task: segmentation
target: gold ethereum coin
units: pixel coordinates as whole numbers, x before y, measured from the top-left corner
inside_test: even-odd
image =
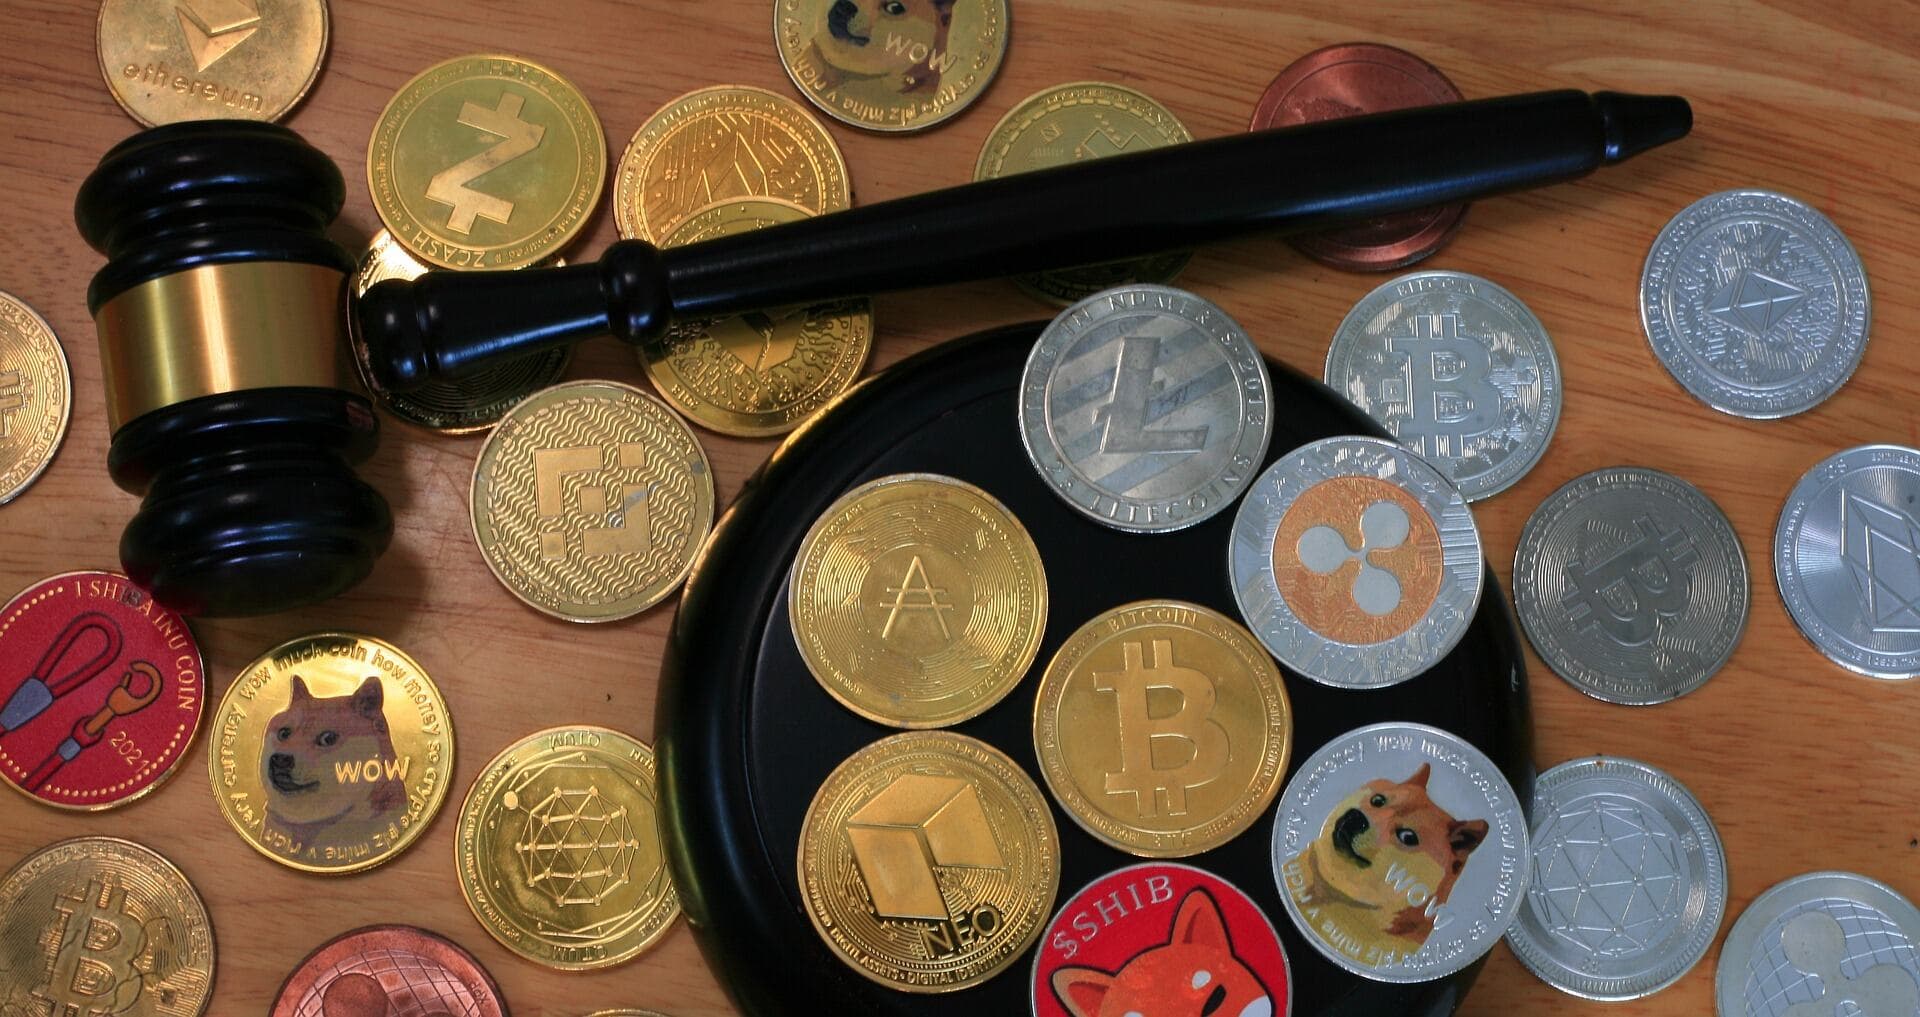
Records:
[[[151,0],[103,0],[97,20],[96,47],[100,70],[114,99],[136,120],[148,126],[193,120],[227,118],[272,121],[280,119],[305,96],[318,76],[329,42],[329,15],[326,0],[176,0],[167,4]]]
[[[804,906],[817,932],[846,964],[875,982],[907,992],[946,992],[979,984],[1009,968],[1039,935],[1053,907],[1060,876],[1060,845],[1049,807],[1033,780],[1003,753],[982,741],[949,732],[901,733],[866,746],[835,768],[817,792],[803,820],[797,865]]]
[[[607,159],[602,127],[583,93],[555,71],[512,56],[481,54],[454,58],[429,68],[401,87],[380,115],[369,143],[367,171],[374,208],[396,240],[411,253],[434,266],[458,269],[509,269],[531,265],[558,254],[587,223],[603,189]]]
[[[281,864],[307,872],[334,874],[362,871],[388,861],[419,838],[443,804],[453,769],[454,740],[446,705],[433,681],[412,658],[387,642],[364,635],[330,632],[297,638],[268,651],[237,674],[221,700],[213,729],[217,740],[208,755],[212,784],[222,815],[251,847]]]
[[[1046,577],[1038,549],[1018,519],[995,498],[971,484],[935,474],[898,474],[870,481],[845,494],[823,513],[803,538],[790,578],[789,619],[801,656],[824,689],[849,709],[876,722],[904,728],[941,728],[980,714],[1013,690],[1034,660],[1045,624],[1048,603]]]
[[[14,499],[42,474],[51,462],[68,429],[73,391],[67,359],[49,324],[22,301],[0,291],[0,506]]]
[[[668,873],[659,831],[654,755],[647,745],[617,731],[591,726],[567,726],[536,732],[509,746],[482,769],[462,805],[455,845],[456,873],[465,899],[482,927],[499,942],[528,960],[562,970],[605,968],[633,959],[660,939],[680,912],[679,899]]]
[[[983,95],[1001,65],[1008,45],[1010,0],[776,0],[773,8],[776,45],[785,70],[803,96],[827,114],[843,122],[873,131],[900,132],[927,128],[951,118]]]

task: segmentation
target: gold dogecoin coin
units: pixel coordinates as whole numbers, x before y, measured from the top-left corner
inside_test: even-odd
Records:
[[[136,120],[148,126],[193,120],[227,118],[272,121],[280,119],[307,94],[321,69],[329,39],[329,12],[324,0],[178,0],[169,4],[143,0],[103,0],[97,21],[96,46],[101,72],[114,99]]]
[[[455,847],[456,871],[464,897],[483,928],[499,942],[529,960],[561,970],[604,968],[632,959],[659,940],[680,912],[679,898],[670,879],[659,831],[654,756],[649,746],[619,732],[589,725],[542,730],[509,746],[482,769],[462,805]]]
[[[850,125],[876,131],[897,132],[923,129],[950,119],[982,95],[1000,67],[1007,47],[1010,15],[1008,0],[776,0],[773,13],[776,44],[783,66],[802,95],[827,114]]]
[[[1184,857],[1219,847],[1245,831],[1262,815],[1280,788],[1290,754],[1292,723],[1289,701],[1278,668],[1252,634],[1220,613],[1196,604],[1168,600],[1136,602],[1109,610],[1081,626],[1061,647],[1042,675],[1033,718],[1034,739],[1043,777],[1068,814],[1091,835],[1121,850],[1147,857]]]
[[[1034,782],[1009,757],[982,741],[949,732],[908,732],[871,743],[829,774],[805,815],[798,853],[798,877],[812,925],[840,958],[863,975],[890,988],[923,993],[952,991],[981,983],[1009,967],[1039,935],[1053,907],[1060,876],[1059,838],[1046,802]]]
[[[337,874],[361,871],[385,863],[418,839],[442,806],[453,769],[454,740],[446,705],[431,678],[405,653],[380,639],[348,633],[320,633],[291,640],[265,653],[237,675],[222,698],[214,725],[217,741],[209,755],[211,782],[223,816],[253,849],[289,867],[313,873]]]
[[[597,204],[606,176],[606,148],[601,126],[585,96],[572,83],[542,65],[504,55],[472,55],[451,59],[427,69],[401,87],[380,115],[369,144],[367,172],[374,207],[396,241],[430,265],[456,269],[508,269],[528,266],[556,255],[583,228]]]
[[[42,474],[51,462],[68,429],[72,398],[71,377],[64,353],[49,324],[22,301],[0,291],[0,506],[14,499]]]
[[[849,709],[879,723],[906,728],[941,728],[976,716],[1004,697],[1022,679],[1037,653],[1047,613],[1047,583],[1039,551],[1018,519],[995,498],[971,484],[934,474],[900,474],[875,479],[848,492],[826,510],[803,538],[790,579],[789,618],[801,656],[824,689]]]

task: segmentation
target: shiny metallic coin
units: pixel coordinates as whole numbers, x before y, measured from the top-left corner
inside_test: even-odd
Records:
[[[1790,878],[1761,893],[1733,925],[1719,954],[1715,990],[1717,1017],[1797,1017],[1803,1013],[1847,1017],[1909,1017],[1920,1012],[1920,910],[1892,888],[1876,880],[1849,872],[1812,872]]]
[[[1271,433],[1271,387],[1263,358],[1244,330],[1220,308],[1193,294],[1170,287],[1141,284],[1106,290],[1066,309],[1043,330],[1024,369],[1019,414],[1023,445],[1051,489],[1083,514],[1113,528],[1131,532],[1166,532],[1194,525],[1225,509],[1247,488],[1265,455]]]
[[[288,975],[270,1011],[270,1017],[347,1017],[351,1015],[460,1015],[464,1017],[505,1017],[507,1010],[496,982],[480,962],[461,946],[429,930],[405,925],[376,925],[345,932],[315,949]]]
[[[774,0],[775,43],[783,67],[801,94],[826,114],[849,125],[878,132],[909,132],[931,127],[953,117],[981,97],[997,73],[1007,53],[1011,0]]]
[[[1858,254],[1837,227],[1821,213],[1793,197],[1761,190],[1729,190],[1704,197],[1677,214],[1657,236],[1643,269],[1640,292],[1642,322],[1656,357],[1686,390],[1716,410],[1746,418],[1769,419],[1800,413],[1824,401],[1846,382],[1860,361],[1868,333],[1871,305],[1866,275]]]
[[[1655,993],[1679,980],[1704,957],[1716,937],[1727,903],[1727,863],[1717,830],[1699,801],[1671,776],[1646,764],[1627,759],[1596,757],[1566,761],[1537,776],[1532,807],[1532,873],[1525,906],[1506,938],[1521,963],[1548,984],[1577,997],[1621,1002]]]
[[[72,377],[63,348],[46,320],[17,298],[0,291],[0,506],[10,502],[42,475],[52,461],[68,430],[72,404]]]
[[[1789,615],[1817,649],[1844,668],[1875,678],[1908,679],[1920,674],[1920,450],[1894,445],[1866,445],[1840,452],[1810,469],[1789,493],[1774,535],[1774,574]]]
[[[262,121],[278,121],[309,92],[323,66],[329,40],[329,14],[326,0],[179,0],[169,4],[145,0],[103,0],[96,23],[96,52],[100,69],[112,97],[134,119],[148,126],[195,120],[232,118]]]

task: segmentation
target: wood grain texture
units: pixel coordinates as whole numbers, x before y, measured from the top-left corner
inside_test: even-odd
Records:
[[[1560,86],[1683,93],[1695,102],[1693,137],[1577,184],[1476,205],[1454,243],[1426,265],[1488,275],[1527,301],[1556,339],[1566,378],[1565,416],[1545,460],[1515,488],[1475,507],[1488,555],[1505,580],[1526,514],[1566,479],[1603,465],[1636,464],[1672,471],[1706,490],[1736,523],[1755,582],[1751,626],[1730,665],[1695,695],[1640,711],[1582,697],[1531,658],[1541,766],[1596,751],[1638,758],[1670,770],[1707,804],[1726,841],[1733,887],[1728,923],[1762,889],[1799,871],[1836,868],[1872,874],[1920,900],[1920,686],[1855,678],[1824,660],[1794,630],[1771,578],[1770,538],[1783,497],[1803,470],[1837,449],[1870,441],[1920,444],[1920,384],[1913,344],[1920,308],[1906,274],[1920,268],[1920,166],[1911,145],[1920,120],[1920,40],[1907,5],[1891,0],[1654,3],[1487,2],[1330,4],[1274,0],[1021,0],[1001,77],[975,107],[930,133],[882,138],[832,123],[861,203],[963,182],[990,127],[1023,96],[1063,80],[1106,79],[1137,87],[1174,109],[1200,138],[1242,130],[1266,82],[1290,60],[1320,45],[1363,38],[1405,46],[1439,65],[1470,98]],[[422,841],[386,867],[349,878],[307,877],[259,859],[220,819],[208,789],[204,735],[172,784],[140,803],[105,815],[68,815],[0,794],[0,866],[58,838],[92,833],[137,836],[177,861],[204,892],[219,938],[216,1014],[260,1014],[290,967],[323,938],[366,923],[400,920],[435,928],[474,950],[500,981],[517,1015],[571,1015],[620,1004],[709,1017],[732,1012],[683,926],[640,962],[607,973],[558,975],[516,959],[476,927],[452,878],[452,810],[484,760],[533,728],[584,720],[651,736],[655,686],[671,604],[612,627],[575,628],[529,611],[494,582],[470,539],[465,499],[477,441],[427,436],[391,423],[365,476],[394,503],[396,542],[363,587],[299,615],[196,624],[216,694],[248,659],[285,638],[328,627],[363,631],[395,641],[425,665],[447,697],[458,736],[454,797]],[[27,300],[57,328],[73,365],[76,412],[63,452],[38,485],[0,512],[0,597],[54,571],[115,566],[118,533],[136,504],[108,482],[100,365],[83,294],[99,261],[72,228],[72,196],[101,152],[136,129],[107,95],[94,59],[94,6],[75,0],[8,0],[0,42],[1,288]],[[794,94],[775,57],[769,0],[333,0],[330,63],[288,123],[341,162],[350,186],[339,235],[357,245],[377,226],[364,183],[366,140],[392,90],[429,63],[470,51],[510,51],[559,69],[597,105],[613,154],[656,107],[694,87],[736,81]],[[1684,394],[1653,359],[1639,326],[1635,292],[1641,263],[1659,226],[1693,198],[1735,185],[1774,188],[1804,197],[1829,215],[1859,248],[1875,287],[1873,337],[1856,378],[1816,411],[1775,423],[1720,416]],[[1271,238],[1204,249],[1180,281],[1236,315],[1268,353],[1317,376],[1333,326],[1381,278],[1326,270]],[[880,298],[875,368],[955,334],[1050,312],[997,282]],[[1669,992],[1615,1008],[1567,999],[1532,978],[1501,945],[1462,1013],[1711,1014],[1714,954]],[[724,502],[772,446],[704,434]],[[569,374],[645,383],[626,349],[604,340],[583,348]],[[604,210],[571,255],[590,258],[615,236]]]

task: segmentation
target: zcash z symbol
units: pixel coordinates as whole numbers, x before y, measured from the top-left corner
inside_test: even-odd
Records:
[[[503,225],[509,222],[515,203],[472,189],[468,185],[481,176],[536,149],[544,134],[545,127],[519,119],[525,98],[509,91],[503,92],[494,110],[469,101],[464,103],[458,118],[459,123],[503,138],[499,143],[434,175],[425,193],[430,200],[452,206],[446,228],[464,235],[470,233],[478,216]]]
[[[647,485],[610,483],[582,485],[575,494],[581,510],[590,517],[605,521],[606,525],[581,528],[582,552],[588,557],[645,552],[652,546],[648,497],[650,489]],[[646,466],[646,448],[637,442],[620,444],[614,463],[605,462],[606,454],[599,445],[537,450],[534,455],[537,512],[544,519],[568,515],[568,490],[564,480],[572,475],[596,473],[603,469],[636,469]],[[542,558],[556,560],[568,557],[566,532],[543,532],[540,536]]]
[[[1121,771],[1106,773],[1104,790],[1111,795],[1132,794],[1139,817],[1150,818],[1160,815],[1160,802],[1164,799],[1168,816],[1187,814],[1186,792],[1218,778],[1228,762],[1231,747],[1225,729],[1211,718],[1217,694],[1213,682],[1199,670],[1175,665],[1170,640],[1151,640],[1151,657],[1144,656],[1141,642],[1123,642],[1123,669],[1119,672],[1095,672],[1095,690],[1116,696]],[[1160,740],[1182,740],[1192,748],[1187,761],[1164,769],[1156,765],[1154,746]],[[1180,708],[1168,716],[1154,716],[1150,709],[1150,693],[1157,689],[1172,691],[1179,696]]]

